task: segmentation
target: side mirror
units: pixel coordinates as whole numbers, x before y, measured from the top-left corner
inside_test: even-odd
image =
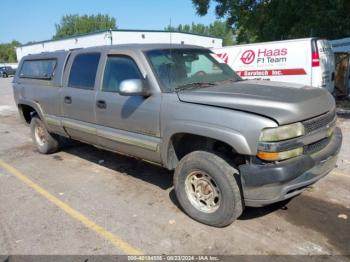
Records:
[[[142,96],[146,97],[150,95],[149,91],[145,86],[144,81],[139,79],[128,79],[130,80],[125,80],[120,83],[119,92],[120,95],[125,96]]]

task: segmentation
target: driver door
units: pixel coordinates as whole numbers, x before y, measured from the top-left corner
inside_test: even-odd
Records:
[[[137,62],[130,56],[114,54],[106,57],[104,73],[102,75],[101,85],[96,95],[96,118],[98,129],[99,144],[104,147],[114,151],[118,151],[152,161],[158,162],[160,159],[159,147],[160,141],[160,115],[161,93],[155,93],[147,97],[139,96],[123,96],[119,94],[119,87],[122,81],[133,79],[144,79]]]

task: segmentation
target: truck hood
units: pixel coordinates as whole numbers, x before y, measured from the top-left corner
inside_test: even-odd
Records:
[[[296,84],[256,80],[249,80],[245,81],[240,81],[232,83],[219,85],[193,90],[185,90],[178,92],[179,100],[183,102],[213,106],[243,111],[252,113],[262,115],[275,120],[280,125],[292,123],[315,117],[331,110],[335,107],[335,101],[329,92],[323,89],[317,88],[313,88]]]

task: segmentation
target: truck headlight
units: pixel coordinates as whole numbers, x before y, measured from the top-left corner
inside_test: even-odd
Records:
[[[259,141],[263,144],[272,144],[270,145],[276,144],[280,141],[286,140],[302,136],[306,133],[302,123],[299,122],[294,124],[286,125],[274,128],[267,128],[263,130],[260,135]],[[299,156],[303,154],[303,147],[299,147],[290,150],[277,152],[266,150],[258,151],[257,156],[261,159],[267,161],[277,161],[284,160]]]
[[[305,134],[305,130],[303,124],[299,122],[293,124],[281,126],[276,128],[270,128],[264,129],[261,133],[259,140],[259,141],[264,142],[275,142],[289,139],[294,138],[301,136]]]

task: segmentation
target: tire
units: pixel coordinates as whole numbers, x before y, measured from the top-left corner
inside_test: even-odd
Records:
[[[2,76],[3,78],[7,78],[9,76],[5,73],[3,73]]]
[[[184,211],[192,218],[200,222],[211,226],[220,227],[224,227],[229,225],[243,213],[243,206],[240,188],[235,178],[240,172],[227,163],[224,159],[213,153],[202,151],[195,151],[183,157],[175,169],[174,180],[175,193],[180,204]],[[205,198],[212,196],[207,200],[198,199],[195,195],[197,191]]]
[[[37,148],[40,153],[45,154],[51,154],[57,152],[59,147],[59,143],[58,138],[57,138],[49,133],[46,128],[43,122],[37,117],[33,117],[31,120],[30,126],[32,139]]]

